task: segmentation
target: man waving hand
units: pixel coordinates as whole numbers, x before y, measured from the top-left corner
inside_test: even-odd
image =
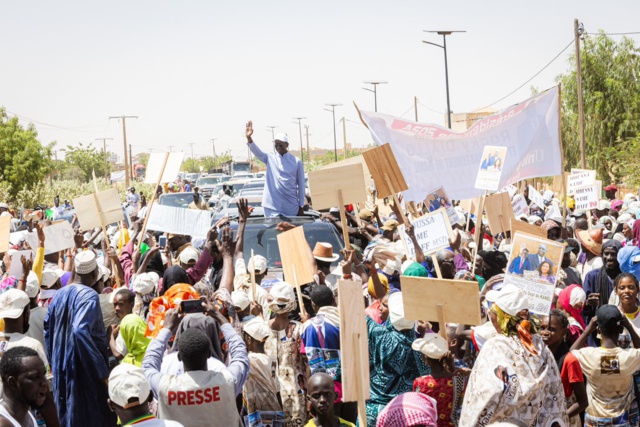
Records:
[[[303,165],[299,159],[288,152],[288,139],[286,134],[282,133],[278,134],[274,140],[275,152],[271,153],[264,153],[254,142],[252,138],[253,132],[252,122],[250,120],[246,125],[246,135],[249,147],[253,154],[267,166],[266,183],[263,195],[262,205],[265,217],[282,216],[288,217],[292,216],[303,215],[303,207],[305,203],[305,181]]]

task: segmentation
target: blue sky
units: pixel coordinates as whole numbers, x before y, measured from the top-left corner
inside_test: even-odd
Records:
[[[347,138],[354,146],[366,146],[371,138],[360,123],[352,103],[373,111],[373,94],[362,89],[364,79],[389,81],[378,89],[378,112],[413,118],[413,96],[419,97],[419,121],[442,123],[446,108],[443,51],[420,42],[424,40],[441,43],[440,36],[423,33],[424,29],[460,29],[468,32],[448,37],[449,70],[452,111],[463,112],[483,107],[503,97],[536,73],[573,39],[573,18],[580,18],[588,32],[638,32],[639,1],[486,1],[324,1],[320,2],[268,1],[115,1],[107,2],[65,1],[4,1],[0,21],[0,37],[4,42],[0,65],[0,104],[11,112],[35,120],[42,142],[58,141],[58,147],[79,143],[93,143],[95,138],[110,137],[109,150],[122,154],[121,123],[107,118],[113,115],[138,115],[140,119],[127,121],[128,138],[134,152],[184,149],[190,156],[192,142],[195,155],[211,154],[210,138],[215,138],[218,153],[230,149],[238,161],[247,159],[243,135],[246,120],[254,120],[255,140],[267,149],[271,135],[266,126],[278,125],[276,132],[287,132],[293,146],[299,146],[298,128],[291,117],[304,116],[310,128],[312,147],[333,147],[332,115],[324,110],[324,103],[342,103],[335,116],[347,118]],[[544,89],[554,85],[556,76],[567,69],[572,47],[538,77],[493,108],[502,108],[528,98],[531,85]],[[342,145],[342,129],[338,128],[338,146]]]

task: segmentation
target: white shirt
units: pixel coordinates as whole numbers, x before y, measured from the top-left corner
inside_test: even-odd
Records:
[[[44,320],[46,316],[47,312],[47,308],[42,307],[38,306],[30,310],[29,329],[25,335],[28,337],[35,339],[41,343],[44,349]]]

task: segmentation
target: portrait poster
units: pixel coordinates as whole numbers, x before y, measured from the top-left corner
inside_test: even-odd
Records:
[[[485,146],[483,152],[480,165],[476,179],[475,188],[490,191],[498,191],[500,187],[500,180],[506,157],[507,147],[501,146]]]

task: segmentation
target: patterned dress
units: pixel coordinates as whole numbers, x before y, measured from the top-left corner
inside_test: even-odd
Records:
[[[413,387],[413,391],[419,393],[423,393],[433,398],[437,401],[438,416],[437,427],[452,427],[458,425],[459,417],[459,411],[461,407],[464,394],[465,384],[465,378],[457,376],[442,378],[435,378],[429,375],[415,379]]]
[[[367,426],[375,427],[379,412],[395,397],[403,393],[412,391],[414,380],[420,376],[430,374],[430,369],[423,361],[420,353],[413,350],[410,346],[417,336],[414,330],[398,331],[388,322],[381,326],[367,316],[367,323],[369,342],[370,376],[370,398],[367,402],[366,408],[367,416]]]

